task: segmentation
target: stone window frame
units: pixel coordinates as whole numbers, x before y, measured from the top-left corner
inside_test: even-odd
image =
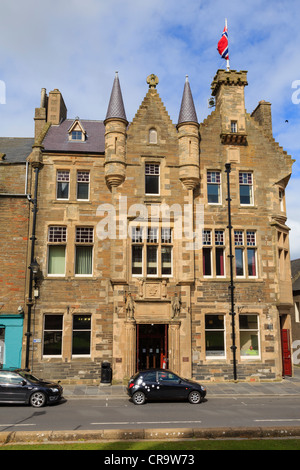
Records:
[[[205,360],[208,361],[226,361],[227,357],[227,334],[226,329],[227,323],[226,318],[227,320],[227,314],[222,312],[214,313],[205,312],[204,315],[204,342]],[[216,355],[207,355],[206,344],[206,333],[207,331],[214,332],[212,331],[218,332],[223,331],[224,350],[224,354]],[[206,327],[206,317],[209,317],[207,316],[213,317],[217,316],[219,317],[221,316],[223,320],[223,328],[211,329]]]
[[[202,272],[204,278],[221,278],[221,279],[226,277],[226,258],[225,254],[226,250],[226,245],[225,238],[226,234],[224,228],[208,229],[204,228],[202,232]],[[204,274],[206,269],[205,266],[204,249],[207,257],[209,252],[210,274]],[[222,266],[220,263],[220,271],[217,275],[218,269],[218,261],[220,254],[221,249],[222,253],[220,259],[224,260],[222,262]]]
[[[207,170],[207,203],[210,205],[221,205],[222,203],[222,174],[221,170]],[[209,201],[209,185],[218,187],[218,202],[213,202]]]
[[[42,358],[46,358],[47,359],[52,357],[57,358],[61,358],[63,354],[63,350],[64,344],[63,346],[64,336],[64,314],[62,313],[45,313],[43,317],[43,333],[42,354]],[[45,332],[48,332],[46,331],[50,331],[55,332],[53,331],[61,332],[61,353],[57,355],[49,354],[45,354],[44,352],[45,336]],[[62,317],[62,328],[60,329],[46,329],[46,317],[53,316],[53,315]]]
[[[257,230],[253,229],[243,229],[236,228],[234,231],[234,237],[235,259],[235,277],[238,279],[258,279],[258,257],[257,252],[258,248],[257,243]],[[242,253],[243,274],[237,276],[237,268],[236,264],[237,254],[237,249]],[[250,250],[254,251],[254,259],[255,275],[249,274],[249,260]]]
[[[238,131],[238,121],[236,120],[231,120],[230,127],[230,132],[233,133],[237,133]]]
[[[145,172],[144,170],[145,178],[145,195],[148,196],[160,196],[160,185],[161,167],[160,163],[147,161],[146,163],[145,161]],[[147,192],[147,176],[154,177],[158,180],[157,187],[158,185],[158,191],[156,192]]]
[[[67,255],[67,226],[65,225],[53,224],[49,224],[47,232],[47,277],[66,277]],[[49,273],[50,250],[52,246],[64,246],[65,250],[65,266],[64,273]]]
[[[57,169],[56,172],[56,200],[61,201],[69,201],[70,197],[70,170],[68,169]],[[68,193],[68,197],[58,197],[59,189],[61,183],[67,183]]]
[[[76,176],[76,200],[79,201],[89,201],[90,199],[90,171],[88,170],[77,169]],[[88,185],[88,189],[87,194],[88,192],[88,197],[86,198],[79,198],[78,195],[79,184],[84,184]],[[80,175],[82,179],[82,181],[78,181],[80,180]],[[86,176],[87,174],[88,176],[88,177]]]
[[[241,170],[239,170],[238,179],[239,177],[239,201],[241,206],[245,207],[253,207],[254,205],[254,176],[253,171]],[[250,201],[249,203],[241,202],[241,188],[243,187],[248,187],[249,189],[249,197]]]
[[[250,360],[256,360],[260,361],[261,359],[261,354],[260,321],[260,315],[257,313],[244,312],[239,314],[238,322],[239,342],[239,349],[240,359],[243,360],[249,361]],[[242,354],[241,351],[241,332],[253,332],[253,336],[257,336],[258,350],[258,354],[251,355],[250,352],[247,356],[247,354]],[[241,328],[241,317],[243,317],[244,316],[251,317],[256,317],[257,321],[257,327],[255,328]]]
[[[75,228],[75,241],[74,264],[74,273],[75,277],[92,277],[94,269],[94,247],[95,239],[94,228],[93,226],[77,225]],[[91,273],[76,273],[76,267],[77,247],[91,247]]]
[[[174,264],[173,261],[173,231],[172,227],[164,227],[159,225],[151,227],[147,225],[140,226],[130,225],[131,239],[131,277],[161,278],[169,278],[173,277]],[[134,260],[133,255],[134,247],[140,247],[139,250],[141,250],[142,256],[141,264],[142,264],[140,273],[133,273],[133,266]],[[148,266],[147,262],[148,258],[148,251],[153,248],[156,252],[156,273],[148,274],[147,270]],[[171,273],[167,274],[163,274],[163,257],[164,249],[165,249],[171,252]]]

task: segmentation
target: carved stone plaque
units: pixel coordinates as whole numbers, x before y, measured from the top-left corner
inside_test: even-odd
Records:
[[[160,284],[158,283],[146,283],[145,286],[145,297],[148,298],[153,298],[160,299],[161,295],[160,288]]]

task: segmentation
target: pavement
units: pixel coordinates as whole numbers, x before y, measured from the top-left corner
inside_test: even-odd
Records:
[[[245,382],[225,382],[227,383],[200,382],[207,388],[207,397],[234,396],[290,396],[300,396],[300,368],[296,368],[293,377],[287,377],[278,382],[265,382],[261,381]],[[63,385],[65,398],[107,398],[112,397],[117,398],[128,397],[125,385],[100,384],[98,385]]]
[[[236,439],[293,438],[300,439],[300,426],[274,426],[272,427],[230,428],[211,428],[205,429],[201,428],[139,429],[108,429],[92,431],[71,430],[34,432],[28,431],[0,432],[0,448],[8,444],[50,443],[81,442],[99,442],[141,440],[153,440],[157,441],[193,439]],[[294,377],[288,377],[278,382],[254,382],[202,383],[207,389],[207,398],[231,396],[229,397],[270,397],[279,396],[300,397],[300,367],[295,368]],[[128,398],[126,386],[120,385],[100,384],[95,386],[81,385],[63,385],[65,399]]]

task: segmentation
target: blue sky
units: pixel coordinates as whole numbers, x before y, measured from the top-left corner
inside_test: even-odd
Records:
[[[49,91],[59,88],[63,94],[70,118],[77,116],[83,119],[105,119],[107,107],[115,71],[118,69],[128,121],[132,120],[147,90],[146,76],[154,72],[159,78],[158,91],[174,123],[177,122],[185,77],[188,73],[199,120],[203,120],[210,112],[207,106],[211,82],[217,70],[225,67],[225,61],[220,58],[216,48],[224,26],[224,18],[228,18],[230,65],[232,69],[248,71],[248,86],[245,91],[247,111],[251,113],[261,99],[272,102],[273,129],[275,139],[295,160],[292,177],[286,193],[287,201],[288,225],[292,228],[290,238],[292,260],[300,257],[300,221],[298,203],[300,196],[300,147],[299,143],[300,105],[292,102],[293,84],[300,79],[300,8],[298,0],[250,0],[246,2],[235,0],[224,2],[220,0],[84,0],[53,0],[49,2],[42,0],[1,0],[0,80],[6,85],[6,104],[0,104],[0,136],[32,136],[34,108],[40,105],[40,90],[44,87]]]

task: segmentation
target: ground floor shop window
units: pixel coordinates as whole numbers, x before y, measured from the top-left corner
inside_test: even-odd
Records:
[[[73,332],[72,351],[72,355],[90,355],[91,347],[91,315],[87,315],[81,314],[83,315],[73,315]]]
[[[260,356],[259,337],[259,322],[258,315],[240,315],[239,318],[240,344],[240,353],[242,358],[257,358]]]
[[[43,356],[62,356],[62,343],[63,321],[63,315],[45,315],[44,320],[44,327],[43,350]]]
[[[225,334],[224,319],[224,315],[205,315],[205,336],[206,354],[206,358],[209,359],[225,358]]]

